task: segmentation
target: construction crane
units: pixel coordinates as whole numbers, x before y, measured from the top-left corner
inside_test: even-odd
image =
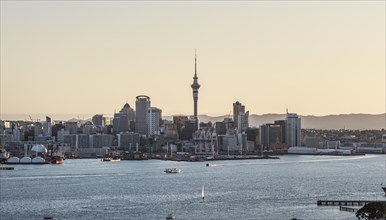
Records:
[[[29,117],[32,123],[33,122],[39,122],[40,120],[41,119],[36,119],[34,120],[31,116],[30,114]]]

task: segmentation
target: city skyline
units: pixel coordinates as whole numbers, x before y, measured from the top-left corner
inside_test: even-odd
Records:
[[[228,115],[234,102],[241,101],[252,114],[284,113],[286,108],[301,115],[322,115],[360,113],[380,114],[385,112],[385,1],[362,2],[185,2],[19,2],[1,1],[1,97],[0,114],[52,114],[113,113],[115,109],[120,109],[126,101],[133,107],[137,95],[151,96],[152,105],[162,109],[164,115],[193,115],[193,103],[191,86],[195,63],[194,51],[197,47],[197,74],[201,85],[198,103],[198,115]]]

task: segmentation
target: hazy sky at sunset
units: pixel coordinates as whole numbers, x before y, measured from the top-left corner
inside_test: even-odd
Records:
[[[1,114],[18,113],[24,114],[37,113],[98,113],[111,114],[122,107],[127,100],[130,106],[135,107],[135,97],[142,94],[150,96],[152,105],[163,110],[163,115],[182,114],[193,114],[193,100],[190,86],[194,72],[194,49],[197,48],[198,74],[200,85],[198,107],[199,114],[219,115],[229,114],[235,101],[241,101],[252,114],[284,113],[286,108],[301,115],[318,115],[356,113],[369,113],[376,114],[385,113],[385,1],[277,1],[271,2],[257,1],[235,2],[174,1],[166,2],[100,1],[2,1],[1,7]]]

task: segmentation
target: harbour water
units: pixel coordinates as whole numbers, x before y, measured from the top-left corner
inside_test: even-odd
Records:
[[[215,167],[206,167],[206,162],[180,162],[155,160],[141,161],[103,162],[98,159],[90,159],[66,160],[62,165],[14,165],[15,171],[0,171],[0,219],[42,219],[45,214],[51,212],[56,219],[164,219],[170,212],[175,212],[177,219],[290,219],[295,217],[301,219],[356,219],[354,213],[339,211],[339,207],[317,207],[317,199],[386,200],[380,185],[385,182],[385,155],[375,155],[344,157],[332,156],[308,156],[286,155],[277,160],[256,160],[214,161]],[[182,172],[178,174],[164,174],[164,169],[174,167],[181,168]],[[200,202],[202,184],[205,185],[205,202]]]

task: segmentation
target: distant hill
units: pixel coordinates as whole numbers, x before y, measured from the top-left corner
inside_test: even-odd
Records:
[[[302,128],[327,129],[346,129],[357,130],[355,129],[364,130],[374,129],[378,130],[386,128],[386,114],[342,114],[340,115],[314,116],[304,116],[300,115],[302,122]],[[276,120],[281,120],[285,119],[285,114],[270,114],[258,115],[252,114],[254,115],[250,115],[249,121],[250,127],[258,127],[262,124],[268,123],[272,123]],[[207,121],[216,122],[221,121],[225,118],[230,116],[229,115],[217,116],[199,115],[199,120],[203,122],[209,122]],[[164,117],[170,120],[173,117],[169,116],[170,117]]]

